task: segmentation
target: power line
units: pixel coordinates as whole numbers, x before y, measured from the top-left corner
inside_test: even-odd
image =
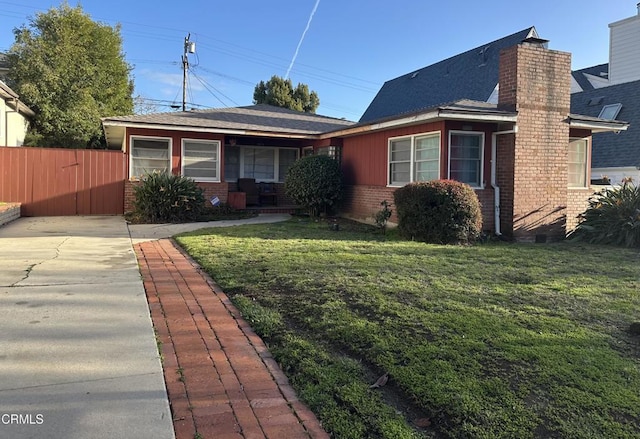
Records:
[[[192,73],[193,77],[197,79],[212,95],[226,107],[228,107],[229,106],[224,102],[215,94],[213,90],[214,90],[232,103],[237,106],[239,106],[239,104],[232,99],[227,96],[219,90],[194,73]]]

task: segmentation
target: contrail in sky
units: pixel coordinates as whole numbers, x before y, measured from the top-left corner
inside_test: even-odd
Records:
[[[306,26],[299,41],[295,51],[294,55],[288,68],[285,75],[284,79],[288,79],[291,70],[296,59],[298,55],[299,50],[312,21],[312,20],[321,0],[317,0],[310,15]]]

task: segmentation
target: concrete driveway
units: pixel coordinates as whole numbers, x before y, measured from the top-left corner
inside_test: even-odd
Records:
[[[0,228],[0,405],[0,438],[83,438],[174,438],[173,426],[153,330],[143,287],[127,226],[123,217],[56,217],[22,218]]]

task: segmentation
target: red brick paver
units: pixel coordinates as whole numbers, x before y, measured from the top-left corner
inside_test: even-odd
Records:
[[[144,283],[153,323],[162,346],[164,375],[173,416],[176,439],[192,439],[198,435],[203,439],[260,438],[296,439],[301,438],[329,438],[315,416],[297,398],[288,381],[261,340],[244,320],[225,294],[202,270],[168,238],[134,245]]]

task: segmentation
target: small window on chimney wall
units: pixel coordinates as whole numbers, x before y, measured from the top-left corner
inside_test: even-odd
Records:
[[[617,103],[615,104],[610,104],[603,107],[598,117],[601,119],[610,120],[615,120],[620,111],[623,104]]]

